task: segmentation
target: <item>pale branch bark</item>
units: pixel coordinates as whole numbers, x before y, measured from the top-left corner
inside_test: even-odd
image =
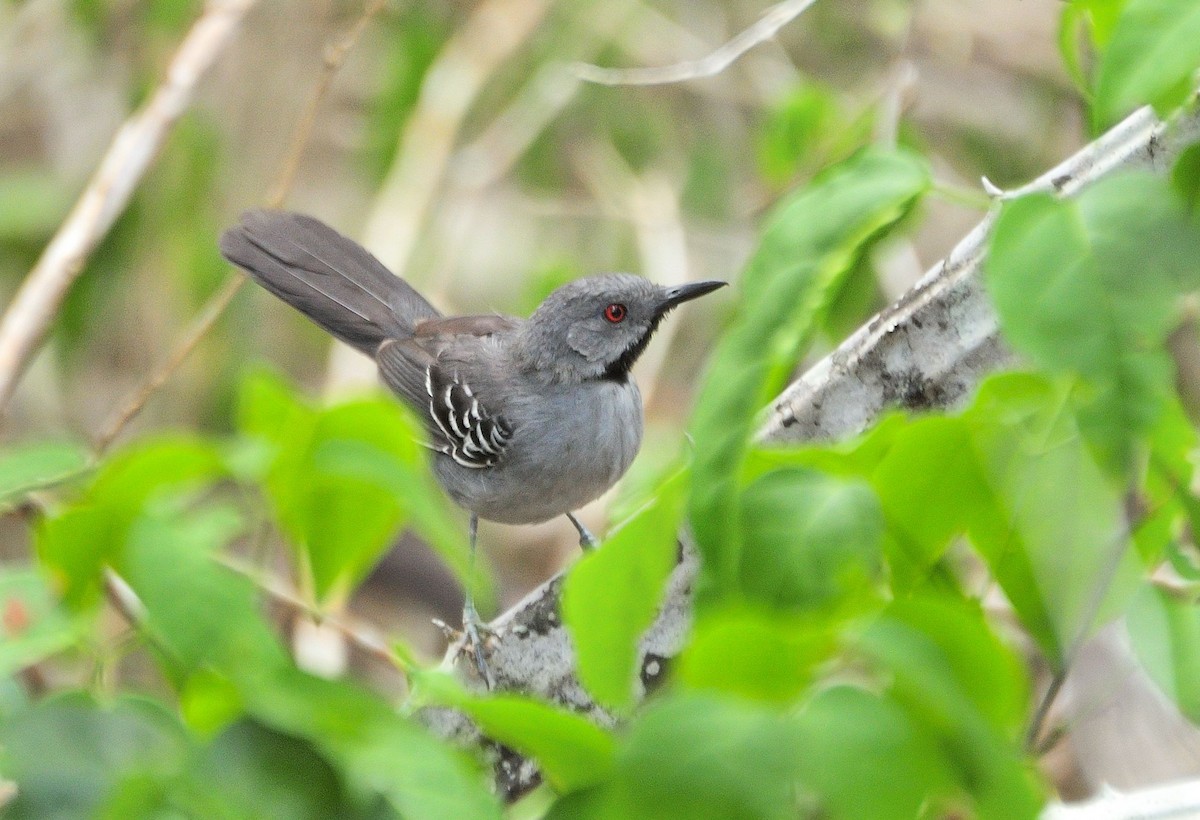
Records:
[[[239,271],[229,273],[222,285],[213,293],[173,346],[167,358],[126,399],[111,416],[95,439],[93,449],[97,456],[103,455],[165,383],[175,375],[194,350],[215,326],[248,279]],[[302,113],[292,133],[288,149],[271,193],[264,204],[270,208],[281,208],[292,188],[323,102],[346,59],[374,17],[381,13],[388,0],[368,0],[360,15],[344,35],[327,47],[320,76],[310,92]]]
[[[721,73],[752,48],[771,39],[785,26],[813,5],[817,0],[785,0],[768,9],[756,22],[704,57],[665,66],[624,69],[607,68],[579,62],[569,64],[569,69],[582,80],[608,86],[641,86],[666,84],[711,77]]]
[[[983,286],[981,266],[993,215],[987,217],[895,304],[880,313],[796,381],[774,402],[757,438],[762,444],[828,440],[859,433],[890,409],[950,408],[960,404],[987,374],[1014,363],[1014,357],[999,336],[998,321]],[[500,688],[526,692],[605,722],[611,720],[575,679],[572,642],[557,612],[563,574],[558,574],[492,623],[497,634],[488,646],[488,662]],[[1149,108],[1140,110],[1063,163],[1022,188],[998,195],[1006,199],[1041,190],[1070,195],[1117,170],[1146,167],[1162,173],[1185,147],[1200,141],[1200,111],[1194,108],[1168,125],[1158,120]],[[660,616],[638,645],[642,685],[651,684],[684,645],[690,626],[690,594],[699,564],[692,551],[684,549],[684,558],[671,575]],[[538,782],[536,767],[520,756],[497,747],[497,785],[505,795],[518,795]],[[431,711],[426,717],[437,733],[467,742],[478,741],[479,732],[463,715],[447,711]],[[454,645],[448,651],[442,664],[466,679],[475,680],[473,669]]]
[[[191,103],[198,82],[230,42],[245,14],[257,0],[209,0],[201,16],[194,24],[171,61],[166,76],[145,105],[121,126],[101,163],[79,200],[15,295],[0,321],[0,413],[7,406],[19,379],[53,321],[70,286],[81,273],[86,260],[122,212],[178,119]]]
[[[1085,802],[1068,804],[1059,803],[1048,806],[1041,816],[1043,820],[1138,820],[1166,820],[1170,818],[1196,817],[1200,812],[1200,780],[1188,780],[1148,788],[1124,792],[1106,788],[1096,797]]]

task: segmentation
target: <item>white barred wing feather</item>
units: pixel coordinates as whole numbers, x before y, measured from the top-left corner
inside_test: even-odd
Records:
[[[468,385],[462,382],[457,372],[449,373],[437,366],[430,366],[424,371],[429,415],[445,440],[435,449],[453,458],[457,464],[470,468],[485,468],[494,466],[500,461],[512,433],[510,426],[503,417],[490,415]]]

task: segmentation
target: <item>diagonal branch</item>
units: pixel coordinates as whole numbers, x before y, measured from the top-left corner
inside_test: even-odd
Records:
[[[891,407],[922,409],[954,406],[963,400],[986,374],[1010,364],[1013,357],[1001,340],[998,321],[984,288],[982,267],[987,241],[995,216],[994,211],[982,220],[955,248],[896,303],[878,314],[785,390],[771,405],[769,416],[758,439],[771,442],[827,440],[860,433]],[[1200,110],[1194,109],[1170,124],[1159,121],[1150,108],[1143,108],[1064,162],[1023,187],[998,194],[1004,200],[1037,191],[1053,191],[1068,197],[1115,171],[1142,168],[1164,173],[1184,147],[1200,141]]]
[[[171,61],[166,76],[147,103],[120,128],[99,167],[73,209],[19,289],[0,321],[0,413],[7,405],[24,370],[41,343],[71,285],[82,272],[86,260],[122,212],[176,122],[191,103],[198,82],[230,42],[242,18],[257,0],[209,0],[201,17],[194,24]]]
[[[715,76],[725,70],[748,51],[772,38],[785,26],[813,5],[817,0],[784,0],[770,8],[753,24],[704,57],[665,66],[627,69],[614,69],[578,62],[569,64],[568,69],[579,78],[586,81],[609,86],[638,86],[659,85]]]

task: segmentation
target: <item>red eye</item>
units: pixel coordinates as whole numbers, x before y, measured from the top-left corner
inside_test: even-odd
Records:
[[[627,311],[624,304],[614,303],[607,306],[604,312],[604,316],[606,320],[613,324],[620,323],[626,317]]]

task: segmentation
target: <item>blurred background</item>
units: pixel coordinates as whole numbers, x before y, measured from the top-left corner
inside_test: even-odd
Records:
[[[315,88],[328,77],[284,207],[313,214],[363,243],[447,312],[528,313],[550,289],[571,278],[606,271],[632,271],[660,282],[718,278],[735,280],[774,201],[825,166],[872,142],[915,144],[931,159],[940,188],[909,238],[881,249],[856,275],[813,353],[818,357],[937,262],[981,218],[981,175],[1001,186],[1022,182],[1053,165],[1089,139],[1079,96],[1063,69],[1057,45],[1060,4],[1051,0],[824,0],[716,77],[651,87],[609,87],[581,81],[570,65],[657,66],[704,56],[758,19],[766,5],[742,0],[384,1],[332,75],[325,58],[357,26],[370,0],[260,0],[211,72],[128,209],[89,261],[46,345],[21,383],[2,432],[6,443],[50,436],[93,438],[168,352],[231,271],[218,255],[215,238],[246,208],[266,205],[276,188]],[[195,0],[0,0],[0,290],[7,301],[65,216],[117,129],[160,79],[175,48],[204,6]],[[151,399],[124,437],[162,428],[228,431],[239,383],[250,368],[267,364],[315,396],[339,395],[374,385],[374,368],[267,294],[247,287],[174,377]],[[698,372],[731,304],[728,295],[692,304],[660,332],[636,371],[647,405],[647,444],[618,497],[678,454]],[[429,618],[457,623],[461,593],[449,572],[419,542],[402,536],[350,605],[354,613],[436,655],[443,639]],[[505,608],[570,561],[579,549],[569,523],[526,528],[484,526],[480,538]],[[1135,786],[1156,763],[1131,752],[1116,729],[1075,735],[1092,748],[1060,750],[1050,763],[1067,790],[1085,794],[1098,782]],[[1200,744],[1183,728],[1166,764],[1195,773]],[[10,520],[0,525],[0,557],[27,556],[23,525]],[[614,521],[612,499],[601,499],[582,517],[601,532]],[[1084,712],[1100,720],[1122,696],[1113,685]],[[1094,674],[1104,683],[1114,666],[1100,659]]]

